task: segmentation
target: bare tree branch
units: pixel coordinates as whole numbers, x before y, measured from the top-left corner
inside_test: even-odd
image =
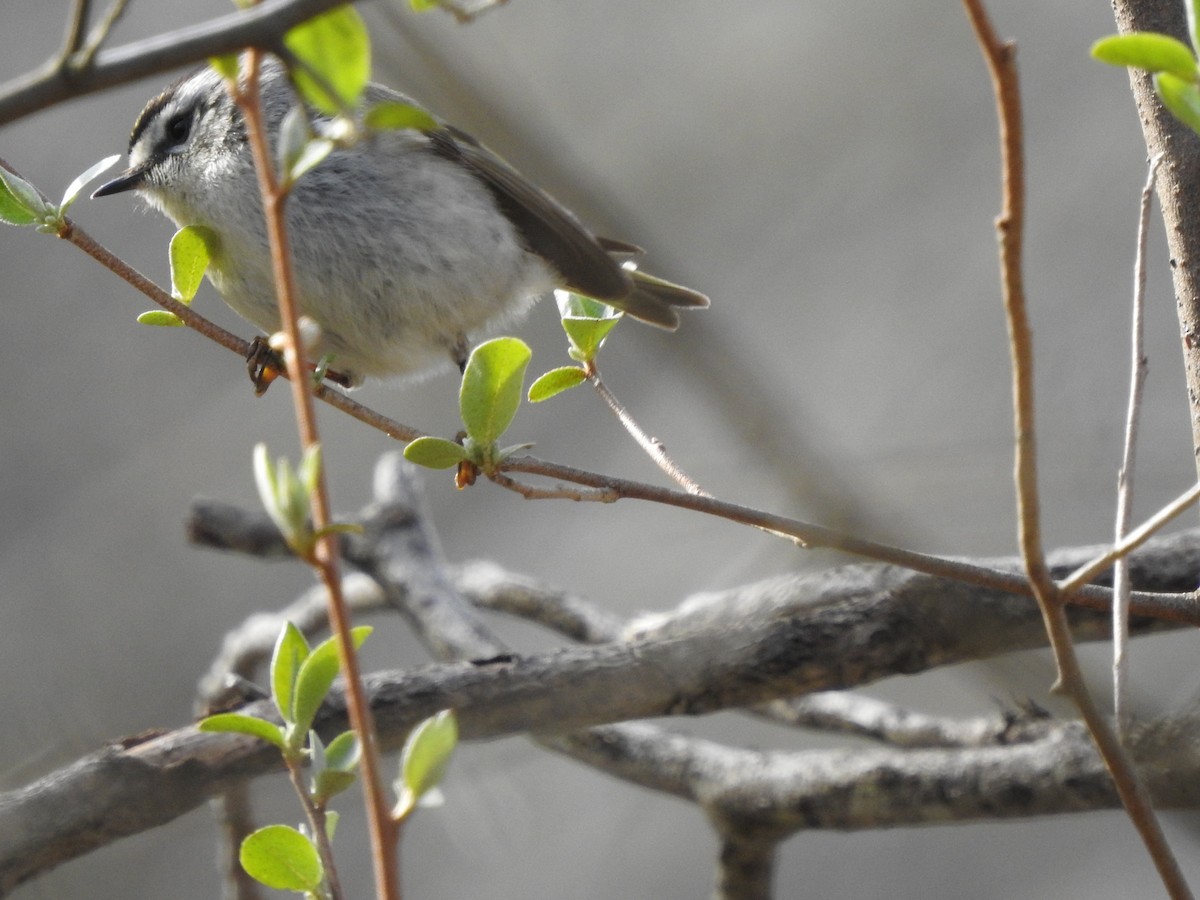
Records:
[[[250,46],[270,49],[288,29],[320,13],[344,4],[347,0],[264,0],[254,7],[123,46],[98,50],[89,63],[77,68],[70,63],[76,58],[68,55],[66,66],[59,57],[50,60],[40,68],[0,86],[0,126],[48,106],[145,77],[169,71]]]
[[[815,693],[801,697],[776,700],[758,707],[757,711],[775,721],[795,726],[862,737],[905,748],[931,748],[978,747],[1012,742],[1029,731],[1029,717],[1003,713],[963,720],[958,720],[918,713],[893,704],[848,692],[841,691]]]
[[[783,578],[707,596],[651,626],[642,625],[640,638],[628,644],[605,644],[491,662],[446,664],[405,673],[380,673],[367,679],[384,746],[394,749],[414,723],[446,707],[456,708],[466,740],[533,731],[544,734],[639,718],[698,714],[864,683],[874,679],[1045,644],[1038,613],[1029,599],[975,588],[886,566],[858,565],[805,577]],[[39,871],[124,836],[162,824],[238,782],[279,768],[278,753],[238,736],[202,734],[191,728],[110,747],[23,789],[0,795],[0,891],[8,890]],[[1200,535],[1193,532],[1150,541],[1131,557],[1131,573],[1138,587],[1170,592],[1188,588],[1200,563]],[[1112,806],[1108,783],[1100,776],[1051,794],[1070,809]],[[1072,618],[1080,640],[1107,635],[1108,616],[1078,610]],[[326,731],[344,726],[340,695],[334,696],[321,721]],[[1092,554],[1089,548],[1058,554],[1052,563],[1067,571]],[[904,815],[898,797],[890,824],[922,820],[919,806]],[[1010,813],[995,807],[990,814],[1031,814],[1027,791]],[[452,572],[450,576],[478,589],[478,573]],[[271,704],[261,701],[244,709],[251,714],[271,716]],[[1135,628],[1163,628],[1164,623],[1135,620]],[[1190,803],[1177,789],[1168,800]],[[527,580],[516,579],[517,590],[528,592]],[[1188,777],[1179,770],[1176,787]]]

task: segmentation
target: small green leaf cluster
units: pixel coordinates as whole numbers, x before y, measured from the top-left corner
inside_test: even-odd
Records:
[[[325,811],[331,798],[350,787],[356,779],[362,748],[353,731],[341,732],[326,746],[312,727],[316,715],[341,667],[338,641],[332,637],[312,648],[295,624],[287,622],[276,640],[269,668],[270,692],[283,724],[237,712],[222,713],[207,717],[198,724],[200,731],[248,734],[278,747],[289,769],[296,770],[307,762],[311,771],[304,800],[323,815],[328,839],[337,825],[336,813]],[[325,870],[312,835],[286,825],[270,825],[249,835],[241,845],[240,860],[247,873],[269,887],[300,892],[312,897],[324,897]],[[452,710],[444,710],[418,724],[408,736],[401,755],[399,775],[394,784],[397,800],[391,816],[397,821],[405,820],[420,806],[434,804],[440,797],[438,789],[458,740],[457,720]],[[350,631],[354,648],[360,648],[373,629],[359,626]]]
[[[66,224],[66,213],[79,196],[85,186],[117,162],[120,156],[113,155],[95,163],[72,181],[57,205],[47,201],[34,186],[16,174],[0,166],[0,222],[17,226],[33,226],[41,233],[61,234]]]
[[[266,511],[278,528],[291,549],[302,559],[311,559],[318,536],[311,524],[311,498],[319,480],[321,460],[320,445],[309,445],[295,473],[286,458],[280,458],[277,463],[272,463],[265,444],[260,443],[254,448],[253,461],[254,477],[261,501]]]
[[[300,559],[312,562],[317,542],[326,534],[359,530],[360,526],[349,523],[335,523],[321,529],[312,529],[311,500],[320,476],[321,452],[319,443],[307,447],[298,468],[294,471],[286,457],[272,462],[265,444],[260,443],[255,447],[253,455],[253,468],[256,485],[265,510],[279,529],[287,544]]]
[[[619,310],[586,296],[560,290],[555,292],[563,327],[568,337],[568,355],[583,366],[566,366],[550,370],[535,380],[529,389],[528,398],[531,402],[541,402],[580,384],[587,379],[588,369],[596,358],[608,335],[623,315]]]
[[[520,403],[525,373],[532,354],[528,346],[516,338],[502,337],[479,344],[471,354],[464,370],[460,391],[460,413],[467,434],[461,443],[432,437],[417,438],[406,447],[404,454],[409,461],[429,468],[442,469],[468,464],[489,473],[510,455],[532,445],[520,444],[499,448],[498,440],[510,425]],[[560,290],[555,293],[568,343],[568,355],[582,365],[554,368],[535,380],[528,392],[529,402],[541,402],[584,382],[604,342],[623,314],[612,307],[586,296]]]
[[[284,724],[280,726],[271,721],[239,713],[221,713],[204,719],[199,726],[204,731],[236,732],[256,736],[278,747],[288,761],[299,763],[311,757],[314,764],[314,784],[322,768],[351,771],[358,760],[358,751],[350,746],[355,737],[349,732],[340,735],[326,747],[310,731],[316,714],[340,669],[340,656],[336,639],[331,637],[312,649],[297,627],[289,622],[281,631],[274,648],[270,666],[271,695]],[[354,646],[359,648],[373,630],[367,626],[352,628],[351,635]],[[331,796],[333,792],[314,790],[314,795]],[[311,746],[305,746],[309,740],[316,742]]]
[[[525,372],[531,357],[530,348],[521,340],[510,337],[499,337],[480,344],[471,353],[464,371],[460,391],[460,412],[467,434],[461,444],[435,437],[423,437],[413,441],[405,449],[405,457],[414,463],[432,468],[449,468],[462,463],[471,463],[486,472],[493,471],[507,456],[529,445],[517,445],[501,449],[497,441],[511,424],[521,401]]]
[[[1144,69],[1152,74],[1156,92],[1165,107],[1177,118],[1200,135],[1200,65],[1197,61],[1197,53],[1200,49],[1200,29],[1197,24],[1200,0],[1185,0],[1190,46],[1168,35],[1151,32],[1140,32],[1106,37],[1096,42],[1091,49],[1091,55],[1099,61],[1118,66]]]
[[[281,631],[274,648],[270,666],[271,695],[284,725],[241,713],[221,713],[202,720],[198,726],[201,731],[248,734],[276,746],[291,769],[308,762],[311,767],[306,800],[323,813],[330,799],[353,784],[362,750],[353,731],[341,732],[326,746],[311,726],[341,666],[337,639],[331,637],[312,649],[301,632],[289,621]],[[324,867],[312,836],[286,825],[270,825],[249,835],[242,844],[240,858],[246,872],[268,887],[301,892],[314,897],[324,896]],[[355,647],[360,647],[372,630],[368,627],[352,628],[351,638]],[[331,838],[337,814],[325,814],[327,836]]]

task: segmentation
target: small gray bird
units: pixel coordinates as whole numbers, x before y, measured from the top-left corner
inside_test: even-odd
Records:
[[[638,248],[594,236],[575,216],[471,137],[449,125],[430,130],[407,129],[377,133],[345,149],[337,149],[295,184],[286,211],[300,310],[321,325],[317,355],[333,354],[332,366],[356,385],[366,377],[402,376],[426,371],[450,357],[464,364],[469,333],[523,311],[539,296],[561,287],[599,300],[650,324],[673,330],[679,323],[677,307],[708,307],[705,295],[622,266],[621,257]],[[220,76],[207,66],[182,78],[148,103],[134,124],[129,147],[130,168],[92,194],[98,197],[133,189],[177,224],[208,226],[219,238],[208,274],[217,291],[235,311],[269,334],[280,328],[264,219],[244,123]],[[286,113],[299,102],[283,65],[268,60],[261,72],[261,104],[272,146]],[[365,91],[364,104],[412,100],[374,83]],[[329,133],[331,119],[309,112],[315,134]]]

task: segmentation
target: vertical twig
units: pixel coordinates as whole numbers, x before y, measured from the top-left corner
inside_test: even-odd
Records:
[[[91,0],[76,0],[64,39],[64,45],[57,58],[57,65],[60,70],[69,70],[77,72],[87,68],[91,65],[96,53],[107,38],[112,28],[124,13],[129,0],[114,0],[103,18],[90,35],[86,34],[87,22],[90,16]]]
[[[1001,284],[1009,333],[1013,375],[1016,459],[1015,470],[1021,556],[1042,616],[1059,674],[1054,688],[1069,696],[1078,708],[1112,776],[1123,805],[1146,846],[1171,898],[1191,898],[1192,894],[1173,855],[1130,758],[1089,693],[1079,665],[1065,611],[1065,595],[1051,579],[1041,541],[1033,391],[1032,336],[1025,303],[1022,254],[1025,196],[1021,100],[1015,61],[1015,46],[998,39],[980,0],[962,0],[991,74],[1000,128],[1004,207],[997,221],[1000,248]]]
[[[1120,542],[1129,530],[1132,516],[1132,498],[1138,423],[1147,371],[1144,343],[1144,315],[1146,284],[1146,255],[1151,204],[1157,171],[1162,159],[1160,153],[1150,161],[1147,179],[1141,195],[1134,277],[1134,287],[1131,332],[1131,374],[1122,462],[1118,475],[1115,541]],[[1127,557],[1121,557],[1114,570],[1112,620],[1113,642],[1113,686],[1114,714],[1118,735],[1128,743],[1128,729],[1132,719],[1126,703],[1128,674],[1129,618],[1131,584]]]
[[[262,900],[258,882],[250,876],[240,864],[239,851],[241,843],[254,829],[250,808],[249,792],[247,784],[239,784],[214,799],[210,803],[218,828],[218,868],[222,875],[222,900]]]
[[[330,626],[337,639],[345,682],[349,719],[362,747],[361,772],[371,836],[378,900],[400,900],[399,873],[396,857],[396,828],[380,781],[378,748],[373,718],[362,687],[361,673],[350,631],[350,620],[342,594],[337,539],[327,528],[333,523],[323,470],[311,502],[312,525],[319,538],[312,562],[328,593]],[[288,193],[278,182],[272,167],[258,93],[260,50],[247,50],[248,63],[245,84],[239,88],[238,101],[243,113],[262,195],[281,321],[290,351],[285,355],[302,445],[306,449],[319,443],[313,400],[313,384],[304,367],[299,319],[284,211]]]
[[[1158,98],[1150,73],[1130,66],[1128,76],[1148,154],[1164,154],[1164,162],[1157,177],[1158,195],[1170,258],[1196,468],[1200,477],[1200,204],[1195,201],[1195,186],[1200,178],[1200,137],[1166,109]],[[1189,40],[1185,12],[1188,4],[1179,0],[1111,0],[1114,14],[1120,33],[1148,31],[1172,35],[1186,44]]]
[[[288,773],[294,789],[304,808],[313,843],[316,845],[325,873],[325,878],[330,900],[344,900],[345,896],[341,887],[328,833],[326,811],[313,800],[305,783],[303,770],[301,764],[293,760],[285,758]]]
[[[90,12],[91,0],[74,0],[73,6],[65,34],[63,46],[59,54],[58,61],[59,66],[67,65],[70,57],[82,47],[85,37]]]

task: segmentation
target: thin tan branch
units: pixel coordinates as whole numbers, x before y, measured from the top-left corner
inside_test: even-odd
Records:
[[[364,691],[361,668],[351,632],[351,621],[342,592],[337,538],[329,529],[333,522],[326,479],[322,467],[312,492],[310,510],[313,529],[319,536],[311,564],[327,590],[330,626],[338,644],[341,669],[346,685],[348,714],[361,748],[360,772],[371,835],[372,854],[379,900],[401,900],[397,859],[397,830],[384,792],[375,723]],[[320,445],[313,400],[312,379],[308,377],[300,332],[300,318],[284,210],[288,195],[288,187],[279,183],[274,172],[258,94],[261,54],[253,49],[247,52],[247,81],[234,93],[246,124],[248,142],[252,151],[264,208],[280,317],[290,352],[285,354],[301,442],[306,451]]]
[[[1123,453],[1117,481],[1117,503],[1114,540],[1120,542],[1129,530],[1132,518],[1133,492],[1139,417],[1142,405],[1147,371],[1144,336],[1146,281],[1146,261],[1150,214],[1156,175],[1162,159],[1161,153],[1151,160],[1140,200],[1134,270],[1134,284],[1130,341],[1131,356],[1129,397],[1127,407]],[[1113,708],[1118,733],[1125,741],[1132,718],[1126,703],[1129,662],[1129,610],[1130,578],[1128,560],[1123,556],[1114,567],[1113,638]]]
[[[588,363],[585,370],[590,384],[634,440],[660,469],[688,493],[706,496],[711,496],[698,485],[667,453],[662,441],[652,437],[645,432],[625,407],[608,387],[594,363]]]
[[[1058,669],[1057,688],[1068,694],[1077,706],[1113,778],[1121,800],[1153,860],[1165,887],[1172,898],[1191,898],[1191,891],[1169,846],[1132,761],[1091,696],[1081,672],[1065,611],[1065,597],[1050,576],[1041,540],[1034,413],[1032,337],[1025,302],[1022,255],[1025,196],[1021,99],[1015,61],[1015,45],[999,41],[980,0],[963,0],[991,75],[1000,128],[1004,207],[997,223],[1000,245],[1001,284],[1009,330],[1013,370],[1016,459],[1015,473],[1021,555],[1042,614]]]
[[[810,546],[834,549],[875,560],[908,567],[918,571],[1021,594],[1030,594],[1028,581],[1010,572],[992,570],[859,538],[841,531],[715,499],[594,473],[526,456],[508,458],[501,467],[502,471],[535,474],[597,489],[601,500],[636,499],[679,507],[775,532]],[[99,243],[68,218],[60,235],[159,305],[178,316],[189,327],[245,359],[250,350],[250,343],[223,329],[181,303]],[[1174,506],[1133,532],[1119,547],[1109,550],[1088,567],[1086,578],[1077,573],[1062,586],[1071,603],[1108,610],[1109,592],[1082,586],[1111,565],[1120,554],[1138,545],[1200,493],[1200,484]],[[423,435],[423,431],[385,416],[323,383],[314,388],[314,397],[398,441],[407,442]],[[1145,595],[1135,598],[1133,613],[1200,625],[1200,609],[1176,596]],[[541,495],[537,489],[514,482],[503,485],[532,498]],[[586,499],[566,492],[569,499]]]
[[[1096,575],[1112,566],[1116,561],[1134,550],[1180,514],[1194,506],[1200,498],[1200,481],[1181,495],[1092,561],[1081,567],[1059,583],[1059,590],[1065,595],[1074,596],[1080,587],[1094,579]]]

